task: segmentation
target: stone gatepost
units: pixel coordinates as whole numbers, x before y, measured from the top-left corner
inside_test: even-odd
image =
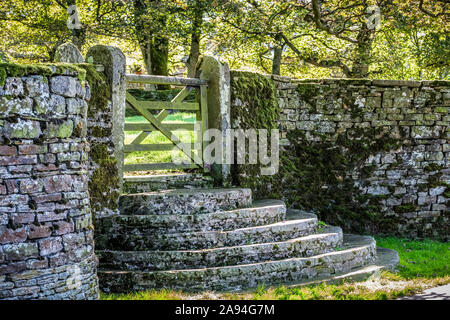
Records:
[[[124,136],[125,110],[126,106],[125,102],[126,88],[126,80],[125,76],[126,72],[126,60],[125,56],[120,49],[114,47],[101,45],[97,45],[91,48],[90,48],[86,56],[86,61],[95,65],[102,65],[104,69],[104,73],[110,88],[111,110],[110,118],[106,120],[109,121],[112,127],[110,137],[114,146],[114,155],[117,161],[120,187],[121,188],[123,184],[123,164],[124,156],[123,152]]]
[[[218,58],[210,56],[202,56],[199,60],[197,68],[197,76],[201,79],[209,80],[208,91],[208,108],[209,118],[208,116],[209,127],[222,131],[223,139],[223,159],[222,164],[213,164],[211,170],[214,181],[216,185],[227,186],[231,185],[230,165],[226,163],[226,153],[227,147],[226,130],[231,128],[230,121],[230,73],[228,64],[225,62],[221,62]]]

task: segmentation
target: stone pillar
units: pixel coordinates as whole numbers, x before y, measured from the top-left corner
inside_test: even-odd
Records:
[[[31,67],[9,64],[0,66],[0,72],[7,76],[0,83],[0,299],[99,299],[98,282],[96,272],[97,262],[94,252],[93,228],[88,189],[88,145],[86,139],[86,113],[89,96],[84,80],[84,71],[72,66],[35,66]]]
[[[216,185],[228,186],[231,184],[230,165],[226,163],[226,134],[226,130],[231,128],[230,121],[230,73],[228,64],[225,62],[221,62],[218,58],[210,56],[202,56],[199,61],[197,69],[197,74],[200,79],[204,79],[209,81],[208,90],[208,108],[209,118],[208,116],[209,127],[222,131],[223,137],[223,164],[216,164],[212,165],[211,172]]]
[[[55,62],[72,63],[82,63],[84,62],[84,58],[79,50],[74,44],[70,43],[65,43],[61,45],[56,49],[55,58]]]
[[[126,58],[120,49],[114,47],[101,45],[97,45],[91,48],[90,48],[86,56],[86,61],[95,64],[103,65],[105,74],[110,88],[112,113],[107,121],[110,121],[112,125],[111,132],[111,137],[113,145],[115,159],[117,160],[119,181],[120,190],[123,184],[123,163],[124,157],[123,152],[124,134],[125,112],[126,104],[125,106],[126,83],[125,72],[126,74]]]

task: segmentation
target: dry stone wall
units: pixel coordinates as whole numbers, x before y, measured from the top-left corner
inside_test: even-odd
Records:
[[[97,261],[94,252],[93,230],[88,189],[88,158],[89,146],[86,139],[87,127],[87,106],[91,96],[90,87],[84,79],[85,73],[83,69],[70,65],[26,66],[0,63],[0,299],[98,299]]]
[[[247,122],[241,111],[250,112],[261,95],[267,101],[268,92],[272,92],[277,101],[272,105],[267,106],[276,116],[283,143],[279,175],[271,177],[256,176],[248,167],[235,170],[234,181],[244,186],[251,186],[257,194],[286,199],[290,206],[314,210],[323,219],[341,226],[348,231],[390,234],[416,238],[430,237],[440,239],[449,239],[449,225],[450,171],[449,164],[450,146],[449,141],[450,81],[404,81],[325,79],[321,80],[298,80],[282,77],[266,77],[271,84],[261,88],[261,94],[253,93],[246,98],[241,89],[262,75],[233,71],[231,84],[232,100],[232,126],[246,128]]]

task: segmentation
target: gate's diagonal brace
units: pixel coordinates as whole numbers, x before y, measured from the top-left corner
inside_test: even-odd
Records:
[[[127,91],[126,96],[127,102],[154,126],[165,136],[173,143],[177,146],[183,143],[168,129],[154,116],[148,111],[140,105],[140,102],[129,93]],[[182,152],[188,156],[196,164],[201,163],[198,158],[192,150],[191,153],[187,152],[181,148],[179,148]],[[168,111],[163,110],[158,116],[165,114]]]
[[[152,132],[150,131],[144,131],[140,133],[130,144],[139,144],[144,141],[147,136]],[[156,119],[160,122],[162,122],[163,121],[166,116],[167,118],[168,113],[166,110],[162,110],[156,117]],[[156,130],[155,125],[154,127],[151,123],[150,125],[154,128],[152,129]]]
[[[178,93],[171,101],[171,103],[173,103],[182,102],[189,94],[194,88],[195,87],[186,87]],[[149,131],[143,131],[129,144],[141,144],[150,133]],[[160,122],[161,122],[166,118],[168,114],[167,110],[163,110],[157,115],[156,119]]]

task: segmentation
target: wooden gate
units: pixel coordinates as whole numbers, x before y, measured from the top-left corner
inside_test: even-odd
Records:
[[[140,133],[129,143],[124,145],[124,153],[125,159],[131,152],[142,151],[166,151],[173,150],[175,146],[186,155],[190,162],[176,163],[172,162],[158,163],[150,163],[124,164],[124,172],[141,171],[166,170],[171,169],[183,169],[204,168],[202,159],[203,151],[203,133],[208,128],[207,81],[204,80],[189,78],[156,76],[144,75],[126,75],[127,83],[136,83],[156,85],[165,85],[180,86],[184,88],[170,101],[140,101],[127,90],[126,97],[127,106],[132,108],[148,122],[144,123],[125,123],[125,132],[130,131],[137,131]],[[195,112],[196,116],[196,125],[189,123],[163,123],[163,120],[170,114],[170,110],[177,110],[191,112]],[[149,144],[142,144],[149,134],[155,131],[159,131],[166,139],[167,143]],[[179,138],[174,134],[174,130],[194,131],[195,141],[190,143],[181,142]],[[183,102],[193,89],[197,91],[195,102]]]

